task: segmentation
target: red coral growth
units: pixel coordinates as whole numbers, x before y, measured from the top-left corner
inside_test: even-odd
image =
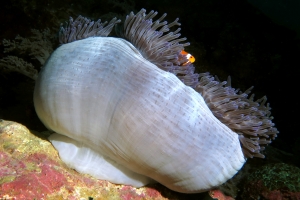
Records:
[[[147,188],[146,191],[146,196],[150,198],[154,198],[153,199],[157,198],[161,196],[160,192],[155,189],[151,188]]]
[[[18,160],[11,158],[11,156],[3,152],[0,152],[0,176],[1,178],[7,176],[9,176],[11,174],[18,173],[18,171],[19,171],[26,167],[24,163],[20,162],[18,162]]]
[[[120,191],[120,196],[122,200],[141,200],[146,197],[145,196],[144,194],[138,195],[135,190],[136,189],[130,186],[123,186],[121,190]]]
[[[222,200],[233,200],[235,199],[229,196],[227,196],[220,190],[210,190],[209,193],[210,196],[215,199]]]
[[[32,199],[36,198],[38,199],[45,198],[47,195],[59,190],[66,182],[66,177],[55,169],[54,169],[53,165],[49,165],[49,162],[53,162],[46,159],[45,162],[40,162],[36,170],[32,171],[24,168],[23,173],[19,173],[22,175],[16,177],[14,181],[2,184],[0,190],[2,194],[8,194],[13,196],[17,199]],[[20,170],[20,166],[25,166],[25,163],[28,163],[28,160],[33,160],[37,159],[41,161],[46,158],[44,154],[34,154],[27,159],[23,161],[12,160],[8,163],[6,163],[8,168],[11,168],[15,170]],[[1,166],[1,171],[2,173],[3,166]]]

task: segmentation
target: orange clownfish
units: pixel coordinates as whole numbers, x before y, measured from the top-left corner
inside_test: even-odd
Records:
[[[195,62],[195,57],[190,54],[187,52],[183,50],[181,51],[181,55],[182,55],[186,57],[188,61],[180,65],[185,66],[194,62]]]

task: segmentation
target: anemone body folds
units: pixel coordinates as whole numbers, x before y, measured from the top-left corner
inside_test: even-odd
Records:
[[[70,166],[81,172],[93,175],[100,179],[105,179],[116,183],[133,185],[139,187],[154,180],[175,191],[187,193],[194,193],[208,190],[223,183],[234,175],[243,165],[245,161],[237,134],[219,121],[210,111],[201,95],[192,88],[182,83],[174,74],[164,71],[144,58],[135,47],[124,39],[111,37],[91,37],[62,45],[53,52],[39,75],[34,92],[34,101],[37,114],[46,127],[58,133],[49,138],[57,149],[62,159]]]

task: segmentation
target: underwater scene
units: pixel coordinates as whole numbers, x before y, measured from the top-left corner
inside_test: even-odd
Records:
[[[92,200],[103,199],[138,200],[146,199],[199,200],[300,200],[300,136],[297,131],[299,106],[297,96],[298,86],[300,42],[300,2],[277,0],[271,2],[251,0],[210,1],[194,0],[186,2],[178,1],[152,1],[147,2],[131,0],[93,1],[67,0],[63,1],[11,0],[1,4],[2,27],[0,31],[0,200],[39,199],[83,199]]]

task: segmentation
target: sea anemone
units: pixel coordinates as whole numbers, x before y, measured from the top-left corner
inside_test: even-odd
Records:
[[[265,106],[267,99],[265,96],[253,102],[254,94],[247,98],[253,87],[251,87],[244,92],[239,92],[239,90],[231,87],[231,81],[230,77],[225,81],[221,82],[207,73],[200,74],[200,80],[195,89],[202,95],[211,111],[218,119],[232,130],[239,135],[239,139],[241,143],[245,157],[257,157],[264,158],[264,155],[260,152],[264,150],[266,145],[276,138],[278,132],[271,120],[274,118],[271,115],[269,103]]]
[[[251,88],[243,93],[231,87],[230,80],[221,82],[207,73],[197,74],[194,67],[181,52],[190,43],[180,43],[187,38],[180,38],[179,28],[173,32],[169,31],[175,26],[179,26],[178,19],[171,23],[162,22],[166,14],[153,22],[157,12],[152,11],[148,13],[143,9],[136,14],[131,12],[127,17],[122,27],[121,38],[107,37],[112,29],[121,20],[113,19],[107,25],[99,20],[95,22],[80,16],[75,21],[71,18],[66,27],[62,27],[59,33],[60,47],[54,51],[43,68],[37,80],[34,95],[35,108],[40,119],[49,128],[57,133],[49,138],[58,151],[63,161],[80,172],[88,173],[100,179],[105,179],[116,183],[127,184],[139,187],[148,183],[153,179],[173,190],[188,193],[203,192],[224,183],[238,172],[248,157],[263,157],[261,150],[276,137],[278,132],[271,121],[269,105],[265,106],[266,97],[253,102],[253,96],[247,98]]]

